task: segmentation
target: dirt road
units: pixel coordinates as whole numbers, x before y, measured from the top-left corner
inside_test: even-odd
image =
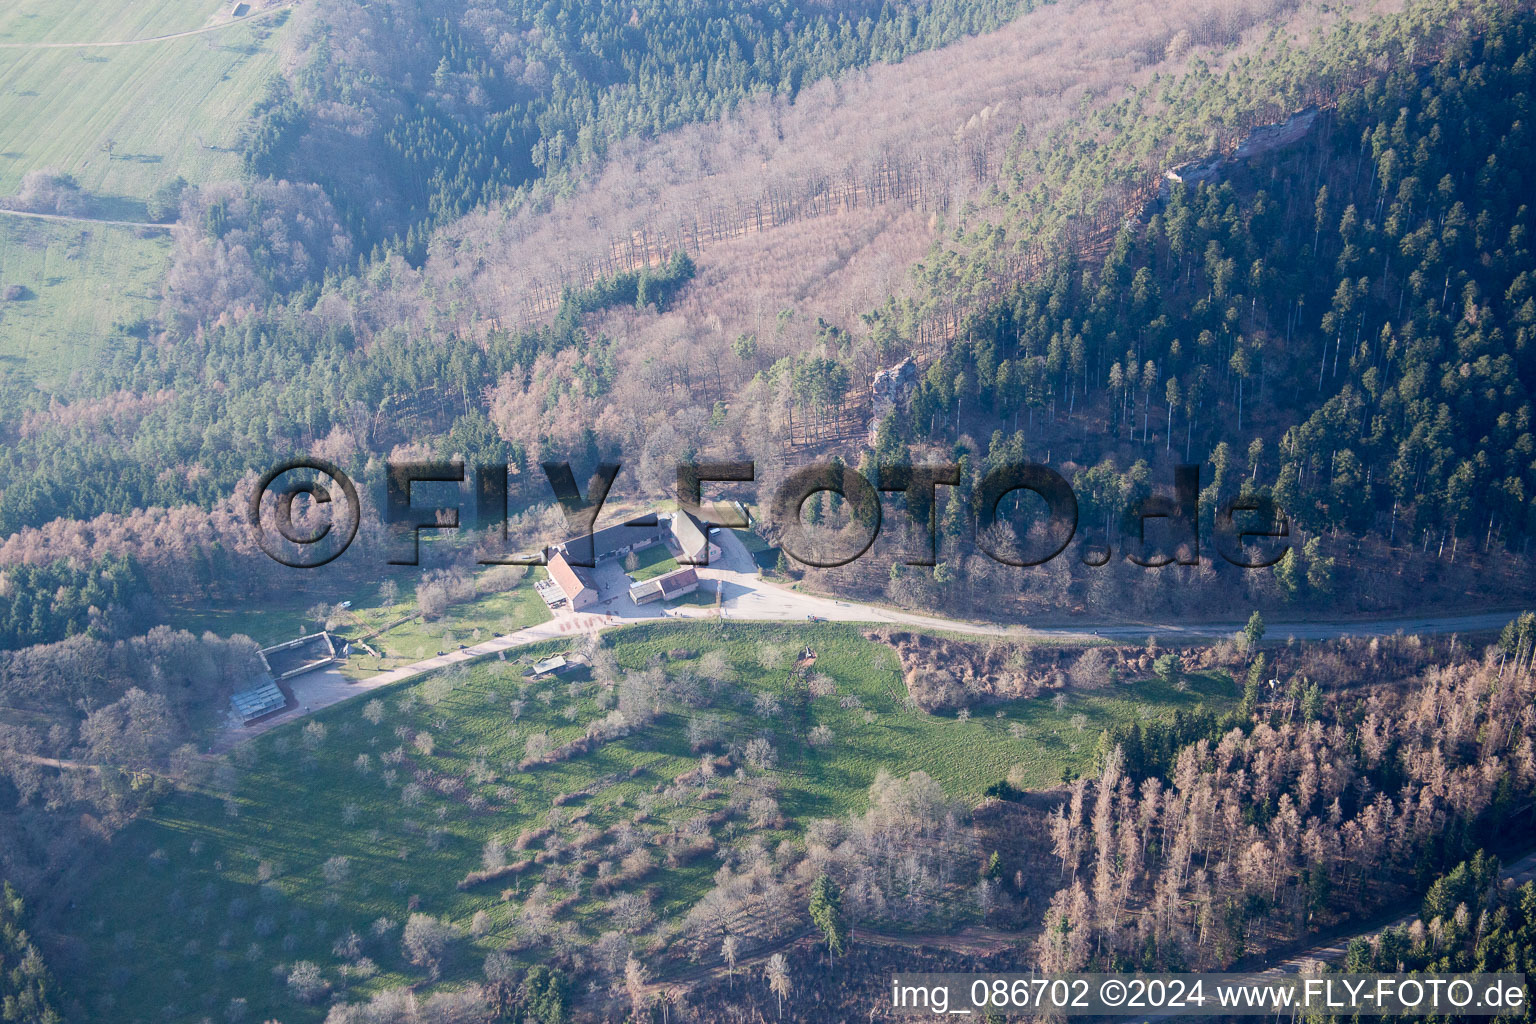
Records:
[[[141,229],[149,229],[168,232],[173,225],[153,223],[96,218],[84,216],[57,214],[48,214],[16,210],[0,207],[0,215],[48,221],[75,223],[87,225],[102,225]]]
[[[0,49],[60,49],[118,47],[147,44],[192,37],[267,18],[279,12],[297,6],[299,0],[288,0],[242,17],[180,32],[128,40],[73,42],[22,42],[0,43]]]
[[[1045,627],[1011,626],[946,618],[802,593],[761,580],[750,555],[732,533],[722,531],[714,536],[724,555],[717,563],[697,569],[704,594],[720,591],[720,616],[727,621],[790,622],[825,621],[901,626],[979,636],[1042,639],[1143,641],[1151,634],[1163,639],[1228,637],[1243,627],[1240,621],[1191,625],[1157,622]],[[333,704],[460,663],[498,654],[545,640],[577,637],[645,621],[713,619],[715,608],[694,606],[666,607],[658,603],[637,606],[621,596],[590,611],[560,614],[547,622],[355,681],[333,668],[296,677],[289,684],[296,700],[287,710],[249,727],[232,721],[214,743],[211,752],[223,752],[249,738]],[[1514,616],[1508,611],[1464,615],[1424,616],[1368,621],[1271,624],[1267,635],[1310,640],[1403,633],[1453,633],[1498,630]]]

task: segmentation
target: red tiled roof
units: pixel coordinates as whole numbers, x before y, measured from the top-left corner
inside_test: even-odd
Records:
[[[588,580],[567,562],[562,554],[555,554],[546,566],[550,577],[565,595],[568,600],[573,598],[582,590],[589,586]]]
[[[699,581],[695,570],[690,567],[670,573],[660,578],[659,582],[664,596],[677,592],[689,586],[696,585]]]

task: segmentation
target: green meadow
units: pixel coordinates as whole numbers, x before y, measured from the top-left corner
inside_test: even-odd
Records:
[[[91,217],[134,222],[148,220],[146,201],[159,187],[180,177],[195,184],[234,179],[240,174],[239,136],[248,111],[280,68],[290,11],[232,20],[233,3],[214,0],[125,0],[109,3],[8,0],[0,6],[0,196],[14,195],[28,171],[49,170],[70,174],[92,199]],[[112,328],[154,317],[171,249],[167,232],[75,220],[41,220],[0,213],[0,296],[13,295],[0,303],[0,367],[24,373],[41,389],[62,387],[72,370],[107,355],[126,339]],[[180,38],[142,41],[182,32],[197,32]]]
[[[196,183],[235,177],[239,169],[238,136],[247,111],[279,68],[287,11],[186,37],[114,46],[44,46],[35,44],[124,42],[195,30],[229,21],[231,3],[214,0],[135,0],[106,4],[58,3],[51,0],[10,0],[0,7],[0,45],[0,70],[0,194],[13,193],[26,172],[50,167],[72,175],[92,195],[142,201],[160,185],[179,176]]]
[[[293,1001],[284,984],[288,965],[303,959],[318,964],[332,989],[355,999],[382,987],[426,981],[426,973],[402,957],[399,926],[414,911],[448,919],[466,933],[456,953],[443,963],[444,983],[477,976],[484,954],[514,942],[536,886],[554,910],[553,927],[571,927],[584,943],[611,928],[612,901],[643,887],[659,922],[679,919],[710,887],[718,861],[710,856],[655,870],[606,894],[559,859],[461,891],[459,881],[482,866],[482,848],[496,836],[517,862],[552,844],[618,860],[599,840],[620,830],[637,830],[653,844],[729,802],[726,793],[675,781],[700,765],[687,739],[689,714],[719,714],[733,738],[772,729],[780,760],[772,771],[783,827],[754,825],[738,814],[710,828],[720,848],[799,840],[811,819],[859,813],[878,770],[929,772],[954,796],[974,802],[986,787],[1011,773],[1033,787],[1051,787],[1066,773],[1092,771],[1099,731],[1114,722],[1167,715],[1179,707],[1226,706],[1234,700],[1230,679],[1194,677],[1182,688],[1152,683],[981,708],[970,718],[927,715],[905,704],[896,655],[851,625],[645,624],[607,635],[605,643],[624,671],[659,666],[672,678],[699,673],[710,651],[725,656],[729,696],[693,712],[670,701],[654,723],[566,761],[521,767],[530,737],[544,734],[554,746],[577,739],[609,706],[601,686],[584,672],[534,681],[523,678],[524,664],[570,643],[554,641],[339,704],[309,719],[260,736],[209,770],[206,784],[171,794],[115,840],[78,900],[89,947],[67,984],[102,1018],[124,1021],[221,1019],[232,999],[245,999],[250,1020],[320,1021],[325,1011]],[[815,652],[820,696],[791,678],[790,668],[807,645]],[[513,852],[520,832],[549,827],[554,837]],[[785,710],[764,720],[754,706],[758,693],[777,697]],[[831,741],[814,747],[805,739],[814,724],[831,730]],[[352,931],[362,946],[342,956],[337,942]]]
[[[630,570],[626,567],[627,573],[634,582],[638,582],[664,575],[678,569],[680,565],[664,544],[654,544],[632,555],[635,561],[635,568]]]
[[[461,644],[468,645],[548,620],[551,613],[532,585],[545,571],[536,568],[509,590],[479,593],[471,599],[450,605],[442,615],[425,620],[418,615],[411,586],[414,577],[399,573],[393,601],[387,600],[383,581],[365,584],[318,581],[259,605],[251,604],[225,608],[178,606],[166,610],[166,624],[197,633],[211,631],[224,637],[243,633],[265,647],[317,630],[320,625],[309,613],[318,604],[352,603],[334,623],[334,632],[342,637],[359,638],[383,630],[366,642],[383,656],[376,658],[361,654],[349,661],[342,671],[361,676],[415,662]]]
[[[0,296],[14,285],[26,290],[11,300],[0,300],[0,367],[26,373],[37,386],[47,389],[64,385],[72,371],[105,356],[127,339],[113,327],[153,316],[159,306],[158,282],[169,260],[170,242],[167,233],[92,223],[49,221],[0,215]]]
[[[392,668],[424,659],[461,645],[471,646],[484,640],[548,620],[551,616],[547,607],[532,586],[532,575],[509,592],[483,594],[472,600],[451,606],[443,616],[425,622],[418,617],[396,625],[368,643],[383,654],[382,659],[360,658],[347,666],[348,671],[368,672]],[[371,629],[394,622],[414,609],[408,601],[393,606],[381,605],[363,611],[357,616],[358,627],[343,630],[343,635],[361,636]]]

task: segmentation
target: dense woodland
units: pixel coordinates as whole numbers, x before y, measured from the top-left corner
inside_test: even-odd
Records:
[[[60,640],[77,633],[91,632],[104,637],[132,630],[136,619],[132,610],[144,600],[148,583],[132,559],[126,557],[108,558],[82,566],[63,560],[42,566],[15,565],[0,575],[0,593],[7,599],[0,622],[0,649],[11,649]]]
[[[1395,972],[1412,971],[1445,972],[1530,973],[1536,941],[1536,882],[1515,888],[1500,880],[1499,859],[1479,853],[1436,880],[1427,892],[1419,919],[1407,928],[1390,928],[1373,942],[1361,939],[1351,942],[1341,969],[1352,972]],[[1505,1014],[1492,1019],[1500,1021],[1523,1019],[1526,1014]]]
[[[0,1019],[17,1024],[60,1024],[62,1018],[54,1007],[53,982],[41,955],[28,934],[24,902],[7,882],[0,891]]]
[[[653,135],[689,122],[716,119],[757,93],[793,97],[805,84],[877,61],[889,61],[1000,25],[1030,7],[1020,0],[973,3],[927,0],[911,3],[859,2],[836,10],[812,3],[756,4],[724,0],[684,9],[664,3],[494,4],[470,0],[430,5],[410,0],[380,4],[327,0],[308,11],[307,54],[291,77],[277,81],[258,107],[245,144],[245,162],[252,174],[320,184],[337,205],[355,238],[367,247],[397,236],[417,261],[424,255],[428,228],[506,195],[538,177],[603,157],[610,144],[632,134]]]
[[[765,360],[780,344],[751,334],[693,367],[630,364],[620,338],[590,326],[601,311],[630,306],[631,271],[586,288],[549,325],[420,335],[384,316],[392,257],[371,262],[367,278],[313,279],[350,242],[328,200],[312,188],[260,184],[188,197],[167,299],[167,341],[127,324],[113,361],[83,373],[71,401],[42,404],[12,381],[19,416],[6,449],[0,527],[6,533],[154,507],[218,504],[253,467],[296,451],[326,454],[376,484],[379,455],[408,444],[412,451],[531,466],[546,455],[589,460],[617,454],[658,482],[669,459],[687,452],[739,451],[769,459],[791,436],[825,445],[844,403],[858,401],[868,351],[931,350],[917,394],[881,430],[876,459],[959,446],[977,475],[1005,458],[1045,458],[1094,468],[1083,522],[1094,525],[1178,460],[1204,461],[1208,495],[1250,488],[1273,494],[1303,531],[1377,536],[1455,557],[1463,546],[1525,550],[1530,512],[1528,379],[1520,357],[1532,331],[1518,114],[1529,90],[1529,25],[1479,7],[1495,23],[1488,41],[1448,35],[1440,60],[1422,70],[1360,73],[1372,53],[1403,49],[1416,31],[1440,39],[1442,20],[1333,37],[1313,59],[1351,68],[1350,85],[1302,143],[1246,164],[1227,163],[1221,183],[1174,188],[1113,237],[1102,260],[1069,247],[964,323],[935,349],[933,306],[892,304],[847,327],[820,319],[798,354]],[[998,229],[963,229],[970,256],[947,253],[923,265],[938,294],[964,297],[955,275],[985,280]],[[1216,84],[1196,73],[1167,91],[1166,101],[1199,121]],[[960,507],[944,524],[951,541],[967,532],[973,511]],[[1312,563],[1331,556],[1322,550],[1282,578],[1289,593]],[[1289,75],[1304,59],[1282,48],[1272,62]],[[25,560],[51,557],[42,541],[18,546]],[[380,296],[359,308],[350,297],[377,287]],[[742,387],[733,403],[725,375]]]
[[[1291,698],[1260,702],[1249,722],[1215,740],[1201,739],[1180,749],[1170,771],[1134,782],[1117,747],[1097,781],[1079,784],[1053,819],[1052,830],[1063,885],[1052,901],[1037,949],[1045,967],[1071,971],[1093,963],[1109,969],[1199,969],[1231,965],[1254,945],[1276,945],[1300,939],[1323,918],[1349,907],[1366,910],[1401,897],[1479,847],[1518,833],[1531,818],[1536,753],[1527,713],[1531,680],[1528,670],[1500,671],[1496,661],[1430,669],[1412,688],[1346,693],[1311,709]]]
[[[690,258],[681,252],[661,267],[616,275],[586,289],[568,289],[554,324],[496,336],[490,345],[459,337],[444,345],[392,331],[364,349],[347,323],[321,326],[302,312],[302,299],[238,323],[221,321],[172,346],[127,337],[119,358],[96,374],[97,397],[35,410],[24,418],[17,441],[0,453],[10,484],[0,496],[0,533],[11,534],[58,519],[84,520],[156,506],[212,505],[228,497],[239,480],[276,458],[311,450],[349,466],[398,444],[429,439],[431,455],[531,467],[539,458],[593,457],[599,451],[594,436],[579,429],[528,448],[520,435],[498,429],[501,392],[526,373],[555,389],[531,409],[518,403],[517,414],[545,418],[569,401],[594,401],[610,391],[615,373],[613,339],[592,335],[582,326],[581,315],[616,305],[664,307],[695,272]],[[382,481],[383,465],[370,460],[358,478],[375,492]],[[196,465],[196,472],[178,475],[165,472],[170,464]],[[224,244],[211,233],[191,244]],[[101,488],[77,486],[82,479],[103,481]],[[580,352],[579,362],[558,360]]]
[[[1536,19],[1519,3],[1432,0],[1393,15],[1319,21],[1315,37],[1273,36],[1224,65],[1214,48],[1189,57],[1189,70],[1083,108],[1083,120],[972,147],[964,195],[926,186],[938,162],[879,156],[871,176],[783,191],[767,222],[805,222],[889,197],[927,212],[933,246],[897,295],[866,311],[763,307],[741,331],[689,303],[715,280],[696,223],[680,248],[596,261],[560,290],[547,321],[506,324],[458,278],[446,283],[421,268],[483,264],[463,224],[527,215],[632,140],[711,120],[766,97],[790,104],[813,83],[994,28],[1034,6],[1026,2],[817,5],[539,5],[322,0],[302,7],[303,57],[257,106],[245,141],[246,179],[176,190],[175,252],[158,319],[117,324],[110,353],[49,395],[8,369],[0,382],[0,876],[27,887],[58,876],[85,836],[104,840],[176,783],[210,784],[199,750],[224,702],[258,670],[252,643],[158,628],[155,597],[248,600],[278,579],[239,518],[254,476],[280,458],[307,453],[348,468],[374,521],[387,457],[510,464],[518,541],[559,528],[537,462],[624,460],[634,494],[670,492],[679,456],[755,457],[766,489],[795,461],[834,456],[869,473],[902,459],[958,461],[964,482],[938,495],[939,566],[903,566],[889,548],[846,572],[804,573],[810,583],[911,606],[995,614],[1022,607],[1230,615],[1237,606],[1375,609],[1528,593],[1528,542],[1536,527],[1536,260],[1532,259],[1529,107],[1536,82]],[[980,809],[957,804],[926,774],[881,775],[863,807],[809,825],[803,846],[754,847],[725,858],[700,899],[659,930],[657,970],[727,967],[729,994],[737,956],[779,957],[735,1008],[815,1021],[786,972],[835,975],[847,927],[948,931],[964,921],[1023,931],[1045,968],[1188,969],[1225,966],[1427,894],[1424,927],[1351,950],[1351,964],[1523,968],[1536,896],[1497,891],[1487,859],[1457,863],[1530,825],[1536,793],[1535,620],[1523,617],[1488,651],[1396,641],[1261,655],[1255,636],[1205,652],[1147,651],[1144,671],[1168,683],[1190,670],[1231,672],[1246,689],[1237,709],[1106,732],[1099,773],[1042,796],[1000,779]],[[1164,487],[1176,462],[1201,463],[1202,535],[1226,496],[1270,497],[1291,519],[1296,544],[1273,569],[1241,574],[1205,563],[1126,579],[1068,558],[1025,577],[977,553],[977,482],[989,469],[1030,458],[1063,468],[1078,494],[1082,542],[1125,554],[1137,527],[1122,511]],[[578,998],[612,1019],[664,1015],[629,938],[657,924],[649,906],[597,940],[555,923],[558,899],[543,892],[520,923],[519,949],[548,949],[556,971],[525,975],[488,959],[484,986],[430,1000],[401,991],[331,1014],[344,1021],[561,1020]],[[699,770],[669,783],[672,798],[728,794],[727,816],[764,827],[778,820],[772,744],[727,737],[709,702],[750,699],[695,675],[600,668],[616,709],[572,745],[530,742],[524,769],[578,757],[665,714],[685,715]],[[6,1020],[51,1021],[49,982],[8,888],[0,912],[0,988]],[[907,674],[908,700],[926,712],[965,715],[987,702],[940,668]],[[868,373],[912,354],[921,368],[916,386],[869,429]],[[1109,686],[1120,670],[1090,651],[1031,692]],[[1248,158],[1237,144],[1306,105],[1315,118],[1298,140]],[[655,868],[642,834],[604,838],[623,879]],[[1019,505],[989,543],[1018,552],[1042,541],[1037,517]],[[1337,571],[1411,553],[1437,568],[1374,576]],[[703,855],[711,821],[660,841],[671,858]],[[74,209],[66,184],[32,181],[37,208]],[[765,223],[743,205],[717,224],[720,243]],[[846,506],[817,499],[807,518],[852,530]],[[681,323],[688,330],[665,357],[640,342]],[[540,853],[590,860],[577,839],[554,835]],[[1188,159],[1213,160],[1188,183],[1158,177]],[[1183,60],[1194,44],[1186,32],[1156,45]],[[448,938],[412,917],[420,950]],[[813,958],[795,950],[801,932],[829,947]],[[485,882],[508,866],[487,850]]]
[[[1211,600],[1383,607],[1381,559],[1410,564],[1421,586],[1467,557],[1485,556],[1476,571],[1498,573],[1527,554],[1533,528],[1530,343],[1536,326],[1523,153],[1532,56],[1529,20],[1498,18],[1488,38],[1455,42],[1434,64],[1367,78],[1320,112],[1303,140],[1254,157],[1208,163],[1198,185],[1165,181],[1106,242],[1102,259],[1061,251],[1001,297],[960,318],[953,341],[937,345],[910,400],[878,423],[864,466],[917,458],[960,459],[968,485],[939,499],[942,566],[933,579],[869,564],[813,575],[828,585],[921,605],[956,600],[987,608],[998,591],[1032,590],[1042,608],[1134,606],[1151,613]],[[1173,462],[1199,462],[1202,568],[1179,573],[1183,582],[1202,581],[1202,597],[1122,566],[1088,570],[1073,557],[1028,574],[1005,571],[971,544],[976,483],[994,467],[1030,458],[1063,466],[1078,496],[1083,552],[1135,553],[1140,524],[1121,513],[1172,482]],[[1236,495],[1273,499],[1289,520],[1291,548],[1272,573],[1231,572],[1211,550],[1217,509]],[[934,303],[954,304],[960,277],[985,282],[992,250],[982,245],[968,257],[935,252]],[[872,339],[897,352],[927,319],[920,302],[892,303],[868,317]],[[1038,551],[1037,515],[1012,519],[1019,551]],[[786,388],[803,403],[801,421],[815,416],[811,394]],[[969,234],[994,243],[1007,232],[987,226]]]
[[[1523,552],[1534,528],[1530,345],[1536,340],[1536,277],[1529,242],[1527,108],[1536,58],[1530,21],[1517,19],[1455,49],[1425,72],[1404,68],[1344,95],[1307,142],[1277,156],[1226,165],[1221,183],[1174,187],[1119,233],[1100,264],[1062,256],[995,306],[929,366],[908,411],[895,417],[896,438],[920,442],[955,437],[954,425],[997,423],[978,469],[1049,446],[1091,464],[1107,450],[1117,462],[1205,461],[1207,487],[1266,491],[1308,531],[1378,532],[1411,540],[1455,538],[1480,546],[1499,540]],[[1090,482],[1089,523],[1122,500]]]
[[[140,635],[117,640],[81,634],[60,641],[0,652],[0,845],[0,876],[36,893],[46,878],[56,882],[78,865],[81,844],[105,840],[174,784],[202,777],[199,741],[225,716],[228,697],[261,676],[255,644],[243,636],[228,639],[159,627]]]

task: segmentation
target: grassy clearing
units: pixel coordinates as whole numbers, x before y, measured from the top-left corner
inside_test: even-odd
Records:
[[[114,47],[0,47],[0,195],[13,194],[29,171],[51,168],[71,174],[96,201],[95,216],[130,221],[147,220],[146,200],[158,187],[179,177],[195,183],[232,179],[239,174],[238,136],[246,114],[280,66],[287,12],[186,38]],[[0,305],[0,364],[27,372],[40,387],[59,388],[73,369],[111,350],[114,325],[153,315],[158,305],[158,284],[168,267],[170,243],[166,234],[100,224],[47,222],[0,215],[0,287],[22,284],[35,298]],[[106,4],[60,3],[49,0],[10,0],[0,5],[0,44],[128,41],[196,29],[228,20],[231,4],[217,0],[130,0]]]
[[[677,570],[680,566],[665,544],[655,544],[632,554],[636,564],[633,570],[626,569],[627,574],[633,582],[639,582],[666,574]]]
[[[158,282],[169,261],[170,239],[163,233],[113,226],[44,221],[0,215],[0,293],[15,284],[28,290],[19,301],[0,301],[0,366],[27,372],[40,387],[62,386],[72,371],[106,355],[125,339],[113,333],[113,325],[152,316],[158,307]]]
[[[333,582],[308,586],[271,598],[259,606],[245,604],[229,608],[179,607],[168,609],[167,624],[199,633],[207,630],[222,636],[245,634],[265,647],[316,630],[320,624],[308,614],[316,604],[335,605],[349,600],[352,604],[334,630],[343,637],[361,637],[413,613],[416,609],[409,595],[417,575],[402,573],[395,582],[398,593],[394,602],[385,602],[384,581],[362,585]],[[526,576],[510,591],[483,594],[450,607],[443,616],[426,622],[417,617],[394,626],[368,643],[385,656],[381,659],[356,657],[343,671],[366,675],[436,655],[440,651],[507,633],[550,619],[550,612],[533,588],[533,582],[543,574],[542,568]]]
[[[208,630],[220,636],[246,635],[262,646],[270,646],[313,631],[318,627],[307,616],[307,608],[314,603],[313,599],[274,596],[259,606],[241,605],[222,608],[175,606],[166,609],[163,617],[166,625],[198,634]]]
[[[488,932],[465,943],[443,972],[446,981],[476,976],[482,955],[514,938],[533,886],[545,882],[554,901],[572,894],[570,875],[550,865],[460,892],[456,887],[493,835],[510,843],[525,827],[553,824],[562,839],[626,824],[653,838],[726,804],[727,796],[666,786],[699,763],[687,742],[687,713],[665,712],[653,725],[568,762],[518,769],[530,735],[546,733],[555,745],[572,740],[605,711],[598,686],[581,674],[527,683],[520,664],[565,646],[559,640],[523,650],[515,657],[376,693],[385,714],[375,725],[360,699],[313,716],[327,731],[317,746],[296,725],[275,731],[242,748],[227,802],[209,789],[173,796],[123,834],[79,903],[90,948],[77,962],[99,966],[66,979],[90,1009],[115,1019],[193,1020],[223,1013],[231,998],[249,999],[250,1020],[320,1021],[324,1011],[295,1003],[284,990],[281,968],[303,958],[319,964],[334,987],[352,986],[354,997],[374,988],[423,980],[424,972],[401,959],[398,929],[375,939],[370,926],[380,917],[402,923],[413,907],[467,927],[478,911],[488,914]],[[775,626],[664,623],[633,627],[608,638],[621,667],[639,670],[663,660],[669,673],[698,668],[707,651],[727,657],[734,686],[714,707],[735,736],[771,729],[781,757],[776,777],[786,830],[753,829],[739,816],[713,830],[723,846],[798,838],[809,819],[861,811],[876,771],[928,770],[953,794],[972,799],[1018,764],[1030,785],[1052,785],[1064,772],[1089,769],[1098,730],[1112,722],[1170,714],[1173,708],[1231,703],[1230,682],[1197,678],[1187,691],[1155,685],[1013,704],[964,720],[926,715],[904,707],[895,655],[848,625]],[[659,869],[618,891],[652,890],[651,909],[663,920],[680,915],[708,889],[717,861],[705,856],[683,868]],[[588,876],[582,897],[554,917],[577,928],[583,943],[612,927],[611,897],[595,895]],[[818,654],[813,670],[834,680],[837,693],[811,698],[787,671],[806,644]],[[367,978],[346,974],[332,945],[347,930],[356,930],[377,973]],[[778,696],[784,711],[761,720],[753,708],[758,693]],[[815,750],[804,740],[812,722],[832,729],[832,744]],[[420,733],[432,735],[430,754],[416,743]],[[405,759],[391,765],[384,756],[398,747]],[[554,808],[557,797],[593,789]],[[1009,733],[1011,723],[1023,723],[1023,739]],[[455,780],[436,790],[425,782]]]
[[[284,14],[191,37],[119,47],[0,49],[0,195],[14,192],[25,172],[52,166],[74,175],[84,189],[96,195],[143,200],[162,184],[179,176],[196,183],[235,177],[240,162],[235,148],[244,116],[279,66]],[[0,43],[113,41],[139,39],[200,28],[227,14],[230,5],[216,0],[146,0],[109,4],[63,4],[40,0],[11,0],[0,7]]]
[[[350,661],[345,671],[368,674],[421,660],[462,645],[472,646],[493,636],[514,632],[524,627],[548,620],[551,616],[548,608],[533,588],[531,575],[511,591],[481,595],[473,600],[452,606],[444,616],[425,622],[417,617],[394,627],[368,643],[383,653],[383,659],[363,658]],[[343,635],[362,635],[370,629],[392,622],[414,610],[409,603],[403,602],[392,606],[379,606],[364,610],[357,616],[367,628],[353,627],[342,630]]]

